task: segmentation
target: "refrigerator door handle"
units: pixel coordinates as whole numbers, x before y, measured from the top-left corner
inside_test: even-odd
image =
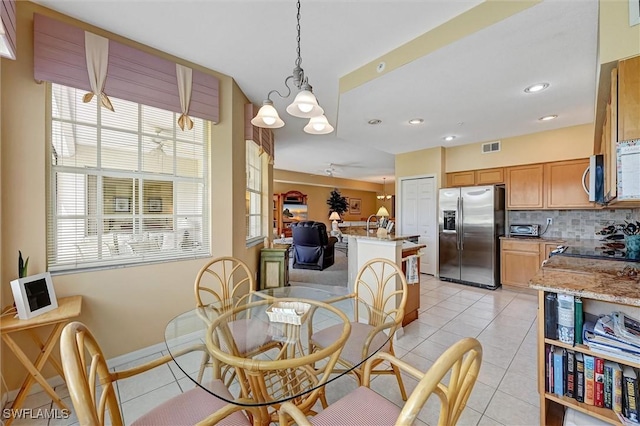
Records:
[[[456,230],[456,247],[457,251],[460,251],[461,247],[460,248],[461,243],[460,238],[460,206],[461,200],[459,196],[457,199],[456,212],[456,216],[458,216],[454,219],[456,220],[455,226]]]
[[[460,232],[459,230],[460,249],[458,250],[463,251],[464,249],[464,198],[460,198],[459,217],[460,215],[459,221],[460,227],[459,225]]]

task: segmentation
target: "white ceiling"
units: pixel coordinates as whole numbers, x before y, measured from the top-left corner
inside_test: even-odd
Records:
[[[332,162],[335,176],[382,183],[383,176],[393,182],[395,154],[439,146],[449,146],[486,141],[592,122],[594,118],[597,60],[598,0],[547,0],[340,95],[339,79],[479,4],[481,0],[350,0],[301,0],[301,63],[320,103],[336,131],[330,135],[314,136],[301,131],[307,121],[289,116],[284,109],[292,99],[272,98],[286,126],[276,130],[275,168],[322,175]],[[36,0],[40,4],[86,22],[233,77],[252,102],[259,106],[272,88],[286,94],[284,79],[292,72],[296,55],[296,0],[140,0]],[[550,87],[539,94],[525,94],[522,89],[536,82],[548,82]],[[417,116],[426,120],[419,126],[410,126],[406,121]],[[558,119],[540,123],[539,116],[558,114]],[[373,127],[366,122],[377,117],[383,122]],[[442,138],[452,133],[457,138],[447,143]]]

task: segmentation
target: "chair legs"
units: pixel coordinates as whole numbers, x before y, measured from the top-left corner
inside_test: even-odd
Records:
[[[396,376],[403,401],[407,401],[407,396],[406,392],[401,375],[401,372],[399,368],[395,365],[392,366],[395,376]]]

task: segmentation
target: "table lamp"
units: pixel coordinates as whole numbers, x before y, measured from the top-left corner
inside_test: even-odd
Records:
[[[340,233],[338,226],[338,221],[341,220],[340,216],[337,212],[333,211],[330,216],[328,220],[332,220],[332,230],[331,234],[334,235],[339,235]]]
[[[376,216],[381,217],[388,217],[390,216],[388,210],[383,206],[381,206],[378,211],[377,210]],[[378,238],[386,238],[388,233],[385,227],[379,227],[376,234]]]

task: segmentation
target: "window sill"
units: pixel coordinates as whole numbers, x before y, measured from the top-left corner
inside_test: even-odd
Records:
[[[264,236],[259,236],[261,237],[256,237],[249,239],[246,240],[246,247],[249,248],[254,247],[264,242]]]

